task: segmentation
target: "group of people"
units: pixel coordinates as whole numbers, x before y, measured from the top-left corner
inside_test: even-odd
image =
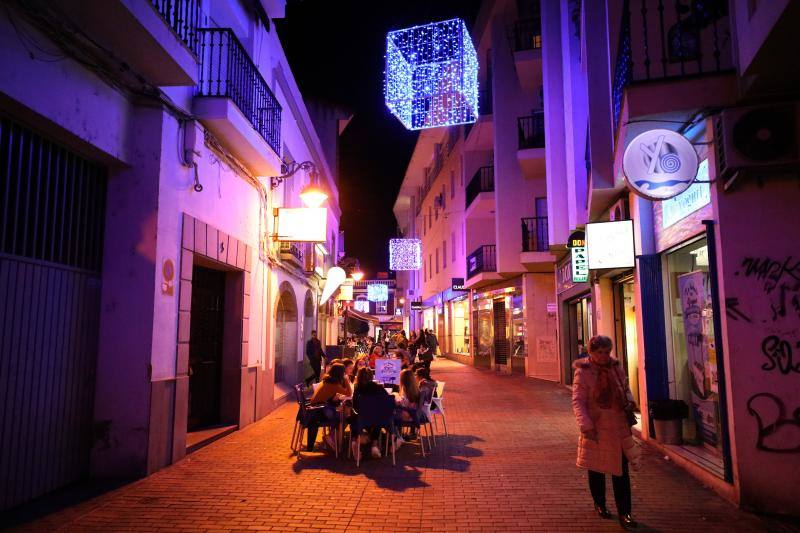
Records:
[[[314,388],[309,404],[323,407],[312,410],[311,420],[307,420],[308,428],[307,450],[314,450],[319,428],[326,421],[335,420],[339,415],[339,408],[345,409],[348,422],[352,430],[360,434],[353,440],[353,447],[371,443],[371,455],[376,458],[381,456],[378,438],[380,430],[373,428],[361,428],[358,423],[358,408],[365,402],[372,401],[377,396],[385,396],[389,394],[383,385],[374,381],[374,370],[378,359],[386,357],[402,359],[395,413],[397,424],[414,420],[420,405],[421,391],[430,390],[427,396],[434,397],[437,383],[430,376],[430,366],[438,350],[438,340],[431,330],[422,329],[417,333],[412,331],[409,338],[404,330],[391,335],[383,333],[377,341],[371,337],[365,336],[342,339],[344,347],[355,348],[353,357],[327,359],[316,331],[312,331],[305,352],[313,373],[306,383]],[[392,437],[392,444],[396,448],[402,445],[404,438],[397,432]],[[329,434],[323,440],[327,446],[334,449],[334,442]],[[326,364],[323,373],[323,360]],[[411,438],[417,438],[412,432]]]

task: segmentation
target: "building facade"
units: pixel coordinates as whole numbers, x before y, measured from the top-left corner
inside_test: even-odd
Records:
[[[556,290],[560,340],[560,380],[571,384],[571,365],[582,343],[597,333],[614,338],[616,355],[624,366],[642,414],[637,430],[679,465],[742,506],[778,513],[800,513],[790,488],[800,476],[797,425],[788,414],[800,403],[790,356],[800,326],[795,275],[797,224],[786,224],[799,197],[797,62],[787,47],[791,27],[797,27],[800,10],[790,2],[741,2],[677,5],[654,1],[563,2],[541,1],[545,108],[550,245],[557,257]],[[694,181],[685,192],[655,201],[650,189],[637,193],[642,177],[626,167],[627,149],[637,150],[640,136],[654,130],[678,133],[698,157]],[[684,401],[689,408],[680,444],[660,444],[649,408],[667,399]],[[587,281],[575,280],[575,254],[570,241],[585,234],[589,268]],[[591,237],[613,227],[631,229],[612,241]],[[608,268],[597,266],[599,258],[609,259]]]
[[[292,384],[304,379],[303,344],[316,328],[325,342],[334,343],[339,322],[335,305],[318,306],[321,280],[342,250],[336,177],[322,144],[304,103],[272,22],[284,16],[283,1],[224,2],[124,0],[105,2],[50,2],[10,2],[2,17],[0,83],[3,231],[0,264],[4,322],[2,389],[10,394],[4,404],[0,467],[0,508],[6,509],[85,477],[141,477],[174,462],[210,440],[262,418],[284,400]],[[325,243],[278,243],[274,208],[301,206],[298,194],[313,177],[302,171],[280,183],[270,178],[282,175],[286,163],[312,161],[328,194]]]

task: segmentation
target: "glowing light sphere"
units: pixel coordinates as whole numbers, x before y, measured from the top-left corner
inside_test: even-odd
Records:
[[[410,271],[422,269],[422,244],[420,239],[390,239],[389,244],[389,269],[395,271]]]
[[[463,20],[456,18],[448,20],[391,32],[387,36],[385,87],[385,103],[390,110],[409,130],[414,130],[476,122],[478,115],[478,58],[468,30]]]
[[[377,283],[367,285],[367,300],[374,302],[384,302],[388,300],[388,286],[385,284]]]

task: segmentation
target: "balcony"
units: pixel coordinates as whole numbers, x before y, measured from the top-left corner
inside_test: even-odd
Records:
[[[281,260],[305,269],[304,256],[303,252],[296,243],[286,242],[282,242],[280,245],[280,256]]]
[[[635,2],[633,9],[630,0],[623,0],[612,94],[614,125],[618,126],[626,93],[634,85],[647,86],[646,82],[660,81],[668,83],[669,87],[662,86],[660,93],[649,92],[637,95],[636,102],[627,102],[633,109],[629,116],[640,115],[639,110],[646,110],[651,114],[659,111],[659,106],[668,105],[674,110],[676,101],[687,97],[687,109],[698,109],[707,105],[721,106],[725,97],[733,88],[697,85],[698,78],[733,72],[734,67],[731,46],[732,38],[726,4],[701,2],[687,3],[658,0],[642,0]],[[696,82],[683,87],[676,82],[692,81]]]
[[[202,15],[200,0],[48,0],[52,4],[69,15],[69,23],[79,29],[82,35],[90,35],[93,42],[129,65],[132,71],[141,76],[148,82],[157,86],[191,86],[197,82],[198,24]]]
[[[516,21],[513,25],[511,31],[512,47],[514,52],[520,52],[528,50],[541,49],[542,44],[541,27],[541,21],[540,17],[534,17]]]
[[[517,156],[525,177],[530,179],[544,176],[545,170],[545,129],[544,112],[538,111],[529,116],[518,117],[518,151]]]
[[[497,273],[496,250],[496,245],[482,245],[467,257],[467,279],[465,283],[465,288],[472,288],[479,287],[500,279],[502,277]]]
[[[485,150],[490,149],[493,144],[493,128],[492,117],[493,111],[491,90],[486,88],[478,91],[478,97],[479,115],[478,120],[474,123],[465,125],[464,136],[464,149],[468,151]]]
[[[521,225],[522,249],[520,256],[520,262],[525,266],[528,271],[535,272],[545,272],[552,271],[557,258],[549,251],[548,220],[546,216],[521,218]]]
[[[509,33],[510,44],[514,54],[514,64],[521,87],[526,90],[537,90],[542,85],[541,58],[542,37],[541,32],[541,19],[539,15],[537,5],[533,16],[516,21],[511,27]]]
[[[256,174],[265,176],[280,170],[281,131],[281,106],[264,79],[231,29],[227,28],[204,28],[199,30],[201,67],[200,76],[195,95],[194,112],[207,127],[217,136]]]
[[[485,166],[479,168],[475,173],[467,185],[465,192],[465,207],[469,216],[490,216],[490,212],[494,209],[494,166]]]

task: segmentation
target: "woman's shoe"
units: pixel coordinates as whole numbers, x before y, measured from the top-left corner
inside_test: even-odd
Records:
[[[599,505],[595,504],[595,509],[598,514],[601,518],[608,519],[612,517],[611,513],[608,510],[605,506],[606,505]]]
[[[619,514],[619,521],[621,526],[626,529],[633,528],[637,528],[638,524],[631,516],[630,514]]]

